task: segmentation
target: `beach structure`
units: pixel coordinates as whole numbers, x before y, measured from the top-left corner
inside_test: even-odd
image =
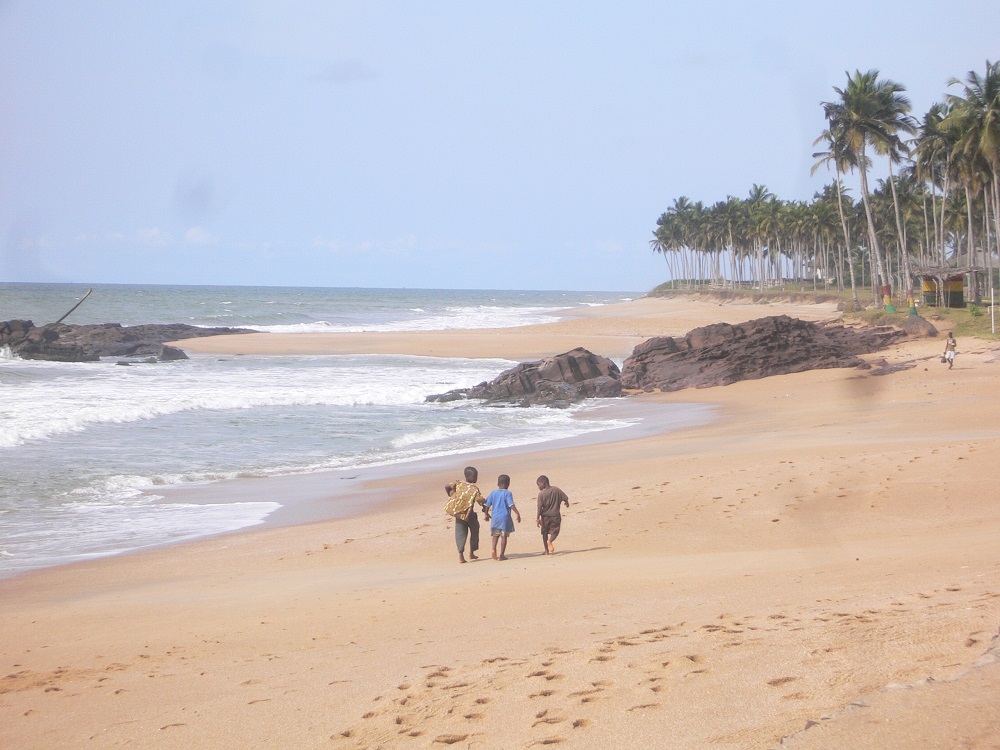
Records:
[[[913,275],[921,280],[922,298],[925,305],[953,308],[961,308],[965,306],[965,287],[967,277],[970,282],[970,290],[980,290],[987,273],[985,268],[973,266],[958,267],[940,266],[913,267]],[[972,292],[974,296],[978,296],[978,292]]]

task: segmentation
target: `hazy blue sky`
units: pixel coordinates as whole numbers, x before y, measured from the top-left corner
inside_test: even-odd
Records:
[[[820,101],[832,99],[847,70],[875,68],[906,86],[918,116],[948,91],[947,81],[1000,56],[1000,7],[995,0],[842,3],[780,2],[478,2],[474,0],[410,2],[220,2],[212,0],[153,2],[0,0],[0,280],[147,283],[646,290],[666,279],[666,264],[647,247],[657,217],[680,194],[708,202],[746,194],[756,181],[785,199],[808,199],[829,176],[810,177],[812,142],[824,126]]]

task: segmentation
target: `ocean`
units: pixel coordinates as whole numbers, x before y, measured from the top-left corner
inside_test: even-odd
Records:
[[[0,350],[0,578],[34,569],[245,528],[262,523],[286,501],[186,502],[173,489],[231,480],[394,465],[429,458],[546,442],[619,428],[631,420],[598,418],[593,402],[567,409],[485,407],[476,402],[424,403],[425,396],[490,380],[515,362],[389,355],[241,356],[196,355],[179,362],[118,366],[116,357],[89,364],[22,361]],[[68,323],[187,323],[200,326],[230,326],[277,332],[442,330],[530,325],[573,314],[575,308],[620,302],[641,295],[625,293],[0,283],[0,320],[29,319],[40,325],[59,319],[92,287],[91,296],[64,321]]]

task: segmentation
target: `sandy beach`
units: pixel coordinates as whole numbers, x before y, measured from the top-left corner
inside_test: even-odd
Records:
[[[348,518],[240,533],[27,574],[0,582],[0,748],[99,748],[500,748],[554,745],[577,748],[1000,748],[1000,555],[1000,508],[992,483],[1000,441],[1000,345],[961,339],[953,371],[938,362],[943,339],[915,339],[867,358],[904,366],[887,376],[861,370],[823,370],[678,393],[632,396],[641,402],[713,404],[719,418],[707,425],[629,440],[499,455],[466,455],[401,476],[372,479],[356,490],[379,500],[374,510]],[[829,305],[742,305],[678,298],[649,299],[597,308],[571,320],[507,330],[390,334],[254,334],[180,342],[189,351],[220,353],[391,353],[531,359],[582,346],[618,358],[652,335],[679,335],[697,326],[782,314],[819,321],[837,316]],[[442,486],[468,463],[478,467],[484,492],[505,472],[525,521],[511,537],[506,563],[490,560],[486,533],[480,560],[459,566]],[[544,557],[534,522],[534,478],[544,472],[571,497],[555,555]],[[248,497],[280,500],[296,483],[264,480],[242,484]],[[311,490],[323,477],[304,477]]]

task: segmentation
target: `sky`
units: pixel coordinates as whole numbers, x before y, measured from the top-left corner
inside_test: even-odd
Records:
[[[172,0],[168,3],[82,0],[0,0],[0,281],[626,291],[646,291],[668,279],[666,264],[648,245],[658,217],[681,195],[710,204],[762,184],[784,200],[809,200],[831,175],[810,175],[814,140],[825,127],[821,102],[833,99],[851,71],[874,69],[905,86],[917,118],[951,91],[947,83],[1000,57],[1000,9],[995,0],[869,2],[861,5],[795,2],[461,1],[384,2]]]

